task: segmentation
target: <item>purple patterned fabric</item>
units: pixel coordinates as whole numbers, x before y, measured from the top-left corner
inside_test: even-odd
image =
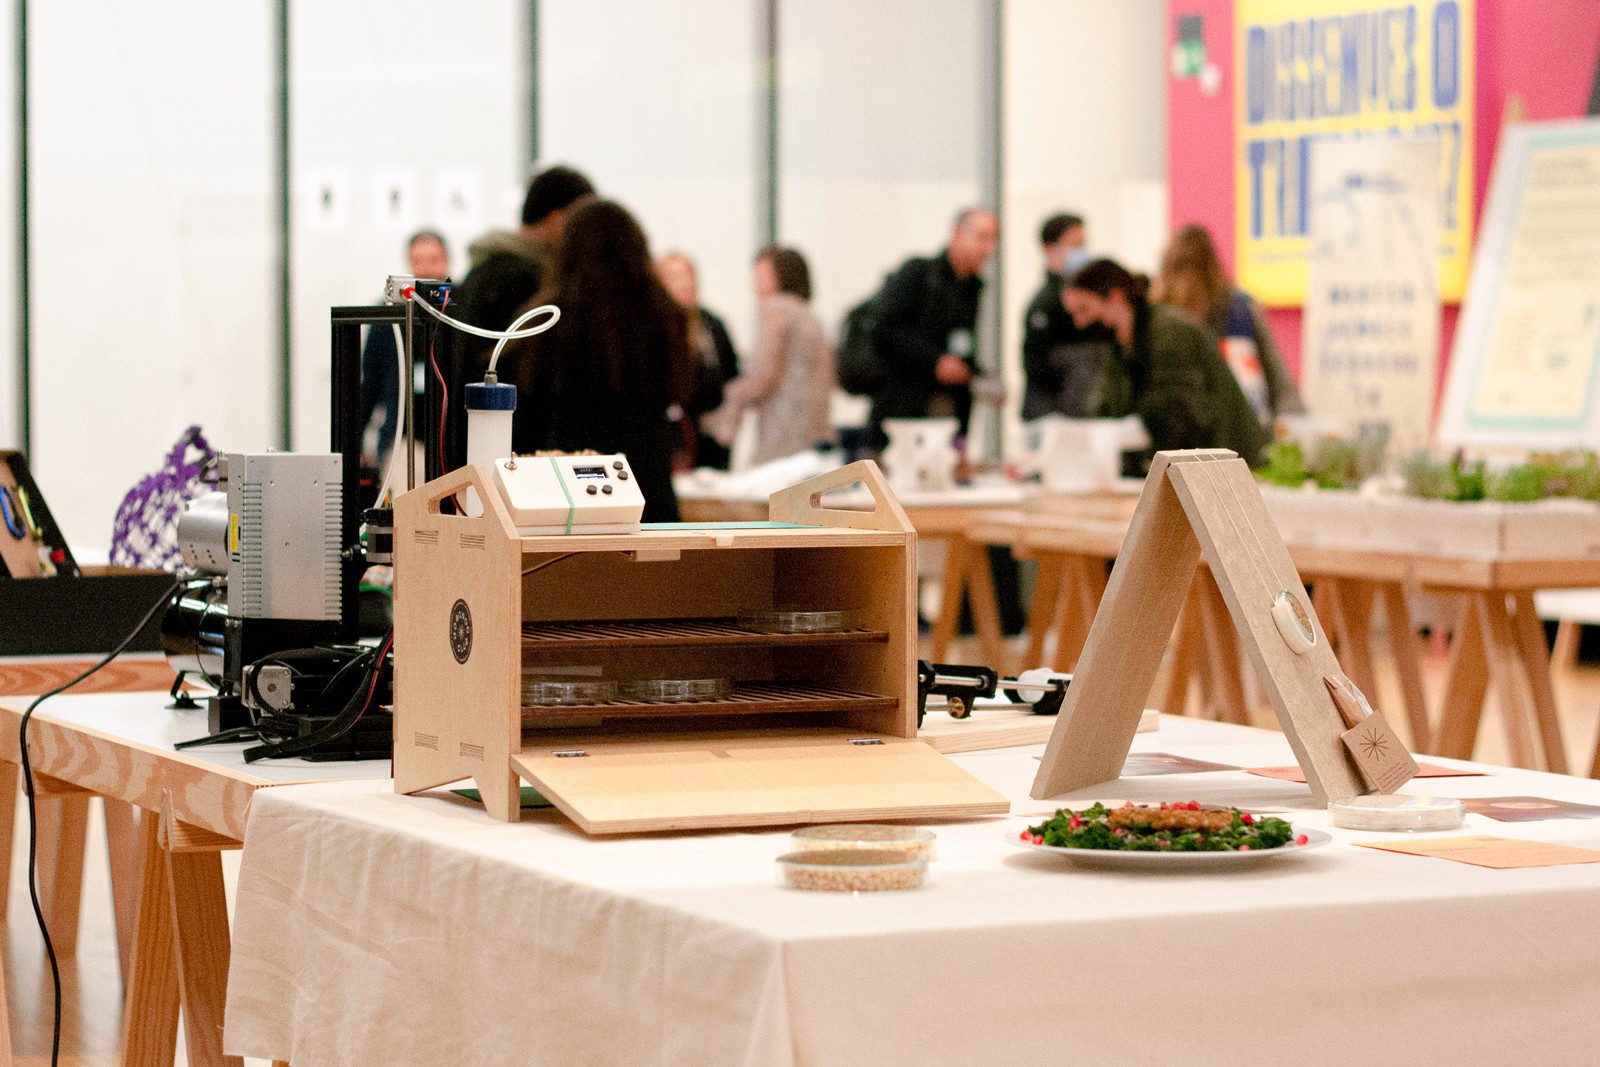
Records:
[[[217,456],[197,424],[186,429],[157,471],[143,478],[123,499],[115,519],[109,562],[116,565],[175,572],[183,565],[177,538],[177,522],[185,504],[208,490],[201,480],[202,468]]]

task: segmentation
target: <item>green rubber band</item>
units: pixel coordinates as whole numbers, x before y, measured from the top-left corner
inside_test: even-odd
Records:
[[[555,473],[557,482],[560,486],[567,502],[568,510],[566,522],[565,534],[571,534],[574,517],[575,507],[572,497],[561,475],[561,470],[554,457],[549,457],[552,468]]]

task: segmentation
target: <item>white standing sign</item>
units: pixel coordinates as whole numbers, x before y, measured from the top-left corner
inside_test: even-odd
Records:
[[[1467,292],[1451,358],[1438,437],[1441,443],[1497,450],[1600,448],[1600,404],[1595,401],[1600,352],[1600,119],[1511,125],[1503,136],[1497,156]]]
[[[1440,143],[1434,139],[1358,138],[1314,142],[1311,157],[1311,251],[1305,307],[1304,391],[1309,410],[1351,431],[1387,424],[1394,449],[1404,452],[1427,445],[1436,380],[1439,319],[1437,230],[1439,214]]]

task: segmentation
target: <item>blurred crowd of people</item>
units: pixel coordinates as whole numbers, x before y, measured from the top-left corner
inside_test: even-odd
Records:
[[[517,452],[592,450],[627,454],[647,500],[646,522],[678,518],[671,473],[696,466],[726,467],[747,414],[755,417],[749,460],[759,464],[835,440],[829,414],[837,361],[829,332],[811,307],[812,273],[800,250],[773,244],[756,252],[750,278],[758,303],[753,344],[741,360],[722,319],[702,304],[694,260],[676,249],[653,258],[644,230],[626,207],[599,194],[586,176],[568,166],[552,166],[531,180],[517,230],[487,233],[468,248],[469,270],[452,291],[451,314],[483,329],[502,330],[522,313],[547,303],[562,309],[557,328],[509,343],[498,364],[499,376],[519,389],[512,444]],[[1209,233],[1196,225],[1175,232],[1154,282],[1090,251],[1084,219],[1061,212],[1045,220],[1039,232],[1045,278],[1024,312],[1022,417],[1140,418],[1155,449],[1223,447],[1257,463],[1277,417],[1305,410],[1257,303],[1230,283]],[[974,207],[957,214],[944,249],[909,259],[889,273],[848,345],[845,380],[871,396],[867,445],[882,448],[884,419],[953,416],[965,436],[975,402],[1002,403],[1006,392],[977,362],[976,326],[984,272],[999,243],[999,219],[992,211]],[[363,357],[363,393],[380,442],[390,441],[397,421],[394,342],[390,331],[373,330]],[[456,333],[448,354],[448,394],[484,377],[493,343]],[[413,276],[444,278],[450,270],[443,238],[424,230],[407,244]],[[464,419],[446,413],[445,467],[464,456]]]

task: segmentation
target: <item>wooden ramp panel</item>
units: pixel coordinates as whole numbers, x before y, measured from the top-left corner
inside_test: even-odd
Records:
[[[1321,680],[1341,670],[1246,464],[1226,449],[1158,453],[1133,521],[1032,789],[1032,797],[1043,799],[1117,778],[1199,558],[1203,555],[1215,578],[1234,625],[1318,802],[1366,791],[1340,740],[1345,728]],[[1273,601],[1284,590],[1297,599],[1312,620],[1317,640],[1308,652],[1296,655],[1281,637],[1272,615]]]

